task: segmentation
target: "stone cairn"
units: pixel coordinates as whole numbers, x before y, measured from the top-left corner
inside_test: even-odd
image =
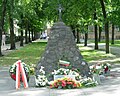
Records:
[[[80,71],[81,75],[85,76],[89,76],[89,69],[88,65],[83,59],[82,54],[81,56],[80,51],[77,47],[75,42],[74,37],[70,28],[66,26],[63,22],[58,22],[56,23],[55,23],[51,29],[51,30],[48,41],[45,51],[40,60],[37,66],[36,67],[36,75],[40,74],[39,73],[39,68],[40,70],[41,66],[42,66],[46,67],[44,69],[47,75],[48,74],[49,74],[54,70],[58,69],[58,64],[59,60],[65,60],[69,62],[70,62],[70,64],[73,68],[77,68],[81,70]]]

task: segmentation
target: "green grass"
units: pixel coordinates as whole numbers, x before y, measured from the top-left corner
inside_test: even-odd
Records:
[[[112,45],[110,46],[120,47],[120,40],[115,40],[114,45]]]
[[[47,43],[43,42],[33,42],[35,43],[28,44],[28,45],[24,47],[14,51],[7,55],[2,57],[0,57],[0,66],[7,66],[11,65],[16,62],[16,61],[20,59],[21,60],[27,64],[31,65],[32,64],[37,64],[39,61],[43,52],[44,52],[45,48]],[[80,46],[79,47],[80,51],[84,58],[88,63],[91,62],[96,62],[106,60],[115,60],[116,58],[116,56],[111,54],[105,54],[105,52],[103,51],[94,50],[88,47]],[[119,62],[120,59],[117,59],[117,61],[111,61],[114,62]]]
[[[18,60],[21,60],[27,64],[37,64],[40,59],[41,56],[45,49],[46,43],[42,42],[44,43],[37,42],[36,42],[29,44],[26,46],[20,49],[16,50],[5,56],[1,57],[0,58],[0,66],[7,65],[5,66],[10,65],[11,65]]]
[[[105,51],[99,50],[93,50],[93,49],[89,47],[85,47],[81,46],[79,48],[81,52],[81,54],[82,54],[84,59],[88,62],[105,62],[105,60],[110,61],[110,60],[113,60],[117,57],[115,55],[111,54],[106,54]],[[114,62],[116,62],[115,60]],[[113,62],[114,61],[112,61],[112,62]]]

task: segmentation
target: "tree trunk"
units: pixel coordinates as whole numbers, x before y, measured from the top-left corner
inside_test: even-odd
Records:
[[[0,20],[0,56],[2,56],[1,43],[2,45],[2,35],[4,24],[4,19],[6,10],[7,0],[3,0],[2,4],[2,8],[1,11],[2,9]]]
[[[94,26],[95,30],[95,49],[98,50],[98,36],[97,29],[97,25]]]
[[[109,24],[107,18],[106,10],[105,9],[105,5],[103,0],[100,0],[101,5],[104,18],[105,24],[105,35],[106,39],[105,37],[106,43],[106,54],[109,53]]]
[[[28,24],[26,20],[26,24],[25,33],[25,44],[28,44],[28,39],[27,35],[28,29]]]
[[[14,29],[13,16],[13,12],[14,4],[14,0],[11,0],[10,12],[9,16],[10,24],[10,48],[11,50],[16,49],[15,44],[15,38]]]
[[[25,44],[28,44],[28,41],[27,32],[29,30],[25,29]]]
[[[38,38],[37,33],[38,32],[34,32],[34,36],[35,40],[38,39],[37,36]]]
[[[114,44],[114,24],[112,24],[112,37],[111,44]]]
[[[75,40],[76,38],[76,34],[75,29],[73,25],[71,25],[72,32],[74,37]]]
[[[22,27],[23,23],[23,13],[21,16],[21,27],[20,25],[21,28],[20,33],[21,31],[20,42],[20,46],[24,46],[23,43],[24,38],[23,35],[23,25]]]
[[[79,34],[80,36],[79,31],[77,28],[77,43],[80,43],[80,37]]]
[[[28,29],[29,33],[29,42],[31,42],[31,34],[30,29]]]
[[[94,25],[95,37],[95,49],[98,49],[98,37],[97,28],[97,24]],[[96,10],[95,9],[94,16],[94,20],[97,20]]]
[[[85,37],[84,46],[88,46],[87,45],[88,33],[85,33]]]
[[[15,37],[14,30],[13,19],[10,15],[9,20],[10,18],[10,50],[16,49],[15,44]]]
[[[23,41],[24,40],[23,33],[23,29],[21,29],[20,32],[21,32],[20,41],[20,46],[24,46]]]
[[[34,35],[33,28],[31,32],[32,37],[32,41],[34,41]]]
[[[101,41],[101,37],[102,27],[99,26],[99,37],[98,41],[100,42]]]

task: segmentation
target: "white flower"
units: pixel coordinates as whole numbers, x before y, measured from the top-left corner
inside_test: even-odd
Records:
[[[45,75],[37,75],[37,77],[35,77],[36,86],[39,86],[37,87],[41,86],[45,86],[46,85],[48,81]]]
[[[91,66],[88,68],[93,69],[94,66]]]
[[[41,69],[44,69],[43,65],[42,67],[41,65]]]
[[[101,69],[103,67],[99,66],[96,66],[96,69]]]

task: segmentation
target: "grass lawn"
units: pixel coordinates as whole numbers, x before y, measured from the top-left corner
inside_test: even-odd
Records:
[[[35,42],[30,44],[29,44],[26,46],[20,49],[16,50],[5,56],[1,57],[0,58],[0,66],[7,65],[5,66],[11,65],[18,60],[21,60],[27,64],[37,64],[40,59],[40,57],[44,51],[45,49],[45,47],[47,43],[43,42],[39,43],[41,42]]]
[[[86,61],[91,64],[101,63],[99,62],[104,63],[104,62],[115,63],[119,63],[120,62],[119,58],[118,58],[114,55],[110,53],[111,54],[106,54],[106,52],[104,51],[99,50],[95,50],[89,47],[80,46],[79,48],[81,53]]]
[[[110,45],[113,46],[120,47],[120,40],[115,40],[114,45]]]
[[[35,42],[30,44],[29,44],[26,46],[20,49],[16,50],[5,56],[1,57],[0,58],[0,66],[7,66],[11,65],[15,62],[20,59],[21,60],[27,64],[31,65],[32,64],[37,64],[40,59],[41,56],[45,49],[47,43],[43,42]],[[94,50],[88,47],[80,46],[79,47],[80,51],[84,58],[88,63],[101,61],[105,60],[109,60],[107,62],[110,60],[114,60],[116,59],[116,56],[115,56],[111,54],[105,54],[105,52],[104,51],[100,51]],[[114,62],[119,62],[119,60],[117,60],[115,61],[111,61]]]

